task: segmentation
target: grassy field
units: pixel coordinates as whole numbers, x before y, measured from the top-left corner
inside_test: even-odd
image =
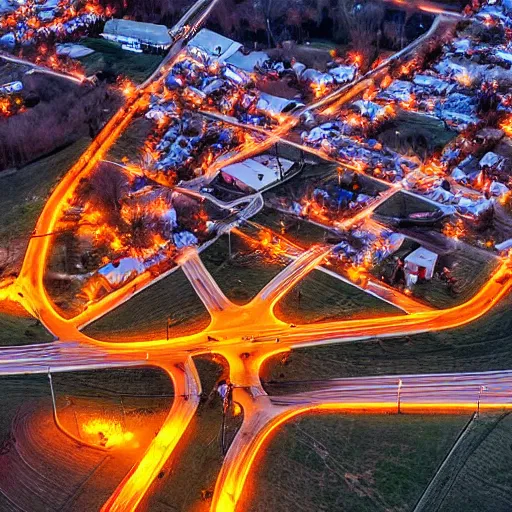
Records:
[[[510,438],[512,434],[512,415],[508,414],[481,415],[469,423],[460,442],[450,455],[418,503],[417,512],[424,512],[432,510],[447,512],[454,510],[478,510],[484,512],[509,511],[512,498],[512,451],[510,447]]]
[[[435,150],[442,149],[449,141],[455,137],[456,133],[446,128],[443,122],[437,118],[403,110],[399,110],[398,115],[389,122],[385,124],[384,130],[380,132],[377,138],[385,145],[401,153],[406,154],[411,151],[420,155],[420,156],[432,154]]]
[[[402,312],[385,302],[319,270],[315,270],[298,284],[277,304],[275,312],[277,317],[287,322],[296,324],[326,321],[345,320],[351,318],[362,317],[366,318],[386,314],[401,314]]]
[[[8,248],[15,263],[9,266],[11,270],[20,263],[25,251],[29,235],[33,230],[49,194],[60,179],[78,159],[91,141],[87,138],[82,138],[73,144],[59,151],[38,160],[22,168],[10,176],[0,176],[0,205],[2,212],[2,221],[0,225],[0,248]]]
[[[110,149],[106,156],[106,160],[121,162],[125,157],[132,163],[138,163],[141,155],[141,151],[145,141],[154,129],[153,122],[145,118],[136,118],[121,135],[114,145]]]
[[[263,255],[260,251],[256,251],[237,235],[231,234],[232,258],[229,258],[229,243],[227,235],[220,238],[211,246],[201,253],[201,258],[205,266],[215,279],[219,286],[229,299],[238,304],[244,304],[248,302],[274,277],[289,263],[288,259],[270,258]]]
[[[439,512],[449,512],[455,510],[477,510],[481,512],[509,512],[512,499],[512,451],[510,442],[512,435],[512,416],[508,414],[495,418],[487,418],[475,427],[475,433],[471,438],[469,443],[465,441],[458,456],[458,464],[456,471],[450,472],[447,484],[445,488],[447,492],[438,494],[437,504]]]
[[[169,335],[173,337],[201,332],[208,325],[211,318],[180,268],[136,295],[126,302],[95,322],[86,327],[83,331],[86,335],[103,340],[116,342],[166,339],[167,318],[171,321]]]
[[[331,345],[307,348],[293,351],[286,365],[281,364],[281,357],[274,357],[268,360],[262,371],[262,376],[265,381],[288,382],[362,376],[421,373],[486,371],[512,368],[512,316],[510,312],[512,297],[510,296],[481,319],[461,328],[411,336]],[[271,393],[280,393],[279,386],[269,386]]]
[[[122,75],[137,83],[141,83],[153,73],[163,59],[163,55],[153,55],[144,53],[140,54],[124,50],[118,44],[98,38],[84,38],[80,43],[96,51],[95,52],[80,59],[79,60],[85,68],[87,75],[91,75],[101,71],[107,71],[116,75]]]
[[[382,512],[411,510],[468,419],[466,416],[412,416],[402,415],[366,416],[349,416],[325,414],[298,418],[284,425],[266,449],[250,479],[246,500],[237,507],[237,512],[269,512],[274,510],[300,512],[319,511]]]
[[[128,369],[53,375],[60,421],[71,428],[87,418],[108,417],[118,419],[125,430],[134,432],[138,446],[114,449],[107,453],[79,445],[57,429],[53,419],[48,378],[44,375],[4,377],[0,379],[2,388],[0,399],[0,463],[4,469],[0,475],[0,510],[12,510],[12,502],[22,509],[36,512],[46,510],[98,510],[111,494],[133,464],[139,459],[153,435],[159,428],[172,402],[172,382],[161,370],[145,369]],[[160,403],[146,395],[166,393]]]
[[[10,300],[0,301],[0,346],[6,346],[23,345],[48,342],[52,341],[54,338],[44,327],[41,323],[34,318],[19,304]]]
[[[220,378],[224,378],[222,366],[204,358],[195,358],[194,361],[198,369],[203,389],[203,396],[197,412],[179,445],[178,452],[173,455],[166,465],[163,478],[155,483],[151,491],[147,509],[153,511],[184,511],[205,512],[209,510],[211,494],[214,488],[216,479],[221,467],[223,459],[221,449],[222,403],[216,391],[216,384]],[[233,437],[235,430],[228,427],[227,438],[228,442]],[[233,422],[228,419],[227,425],[233,427]]]
[[[269,228],[294,243],[306,249],[315,244],[324,243],[327,237],[332,236],[332,232],[322,227],[289,214],[280,212],[271,208],[265,208],[255,216],[251,218],[251,221],[261,225],[261,226]]]

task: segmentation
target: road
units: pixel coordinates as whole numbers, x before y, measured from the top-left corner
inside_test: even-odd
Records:
[[[295,416],[312,411],[354,409],[388,412],[398,408],[398,376],[341,380],[317,383],[306,393],[269,397],[262,388],[259,376],[261,365],[270,357],[299,347],[405,335],[456,328],[480,318],[509,293],[512,283],[512,261],[503,257],[497,270],[475,296],[462,305],[443,310],[411,307],[408,315],[291,326],[276,318],[273,311],[276,303],[310,272],[320,265],[329,252],[328,247],[314,247],[305,252],[296,247],[287,247],[288,255],[294,260],[248,304],[238,307],[226,297],[194,251],[184,252],[179,263],[213,319],[202,333],[165,340],[112,344],[86,336],[79,329],[95,318],[99,318],[156,280],[147,273],[89,307],[79,316],[70,320],[62,318],[47,295],[43,281],[51,240],[45,234],[54,232],[61,216],[80,181],[90,173],[130,123],[134,115],[146,106],[148,96],[190,37],[201,25],[218,0],[197,2],[176,28],[180,35],[160,69],[128,98],[126,103],[104,128],[81,158],[56,187],[39,218],[18,279],[0,291],[0,297],[15,299],[42,322],[59,340],[52,344],[0,349],[0,371],[2,375],[84,370],[128,366],[153,365],[165,369],[174,384],[175,400],[161,430],[151,443],[142,459],[130,471],[104,506],[105,511],[134,511],[139,508],[150,486],[178,444],[197,409],[201,387],[192,357],[203,354],[217,354],[226,358],[235,399],[244,409],[244,422],[229,450],[217,482],[211,510],[217,512],[234,511],[259,448],[279,426]],[[510,372],[492,372],[487,374],[403,376],[400,392],[401,407],[408,410],[449,411],[459,408],[474,408],[480,394],[482,409],[509,408],[512,401]],[[263,151],[279,141],[297,124],[299,118],[289,117],[262,141],[256,140],[228,159],[209,169],[210,177],[221,167]],[[229,203],[215,200],[220,208],[231,209],[247,204],[234,223],[226,222],[226,231],[263,207],[262,194]],[[322,109],[348,101],[369,76],[306,108]],[[436,32],[441,18],[437,18],[429,33],[385,62],[378,72],[395,59],[404,57]],[[356,220],[361,221],[371,213],[372,207],[361,213]],[[184,193],[210,197],[187,189]],[[389,196],[397,190],[398,186],[389,188]],[[339,229],[347,229],[352,223],[346,222]]]
[[[511,409],[512,371],[460,374],[414,375],[342,379],[315,383],[317,390],[295,395],[272,397],[254,395],[246,389],[237,389],[233,399],[241,404],[244,410],[244,422],[228,452],[217,481],[211,507],[211,512],[233,512],[243,492],[245,483],[257,456],[269,438],[286,422],[302,414],[325,412],[348,412],[397,413],[400,407],[400,412],[467,411],[476,411],[480,402],[479,411]],[[401,381],[399,406],[399,381]]]

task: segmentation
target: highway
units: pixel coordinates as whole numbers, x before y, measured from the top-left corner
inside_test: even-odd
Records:
[[[211,508],[215,512],[234,511],[257,453],[279,426],[299,414],[323,411],[346,411],[398,412],[398,396],[403,411],[453,412],[460,409],[475,410],[478,399],[482,410],[507,409],[512,405],[512,375],[509,371],[465,374],[387,376],[311,383],[309,392],[269,397],[263,390],[259,376],[261,366],[269,357],[300,347],[407,335],[456,328],[482,317],[511,291],[512,283],[512,266],[510,258],[502,258],[496,271],[476,294],[464,304],[443,310],[417,307],[404,300],[406,315],[299,325],[286,324],[275,317],[274,308],[280,299],[323,262],[331,248],[319,246],[303,251],[297,247],[287,246],[286,251],[292,262],[263,288],[255,298],[244,306],[235,305],[227,298],[203,264],[197,251],[190,249],[182,252],[178,263],[211,316],[211,324],[202,333],[178,338],[115,344],[86,336],[79,328],[104,315],[159,279],[145,273],[105,298],[91,305],[74,319],[63,319],[47,295],[44,284],[44,273],[50,252],[51,237],[44,234],[54,232],[81,179],[89,175],[137,114],[147,106],[148,96],[191,36],[204,22],[218,0],[198,1],[175,28],[179,35],[164,63],[150,79],[133,93],[53,191],[38,221],[17,281],[0,288],[0,298],[16,300],[44,324],[58,340],[51,344],[0,349],[0,375],[74,371],[148,365],[162,367],[174,384],[175,397],[170,411],[162,427],[142,458],[130,471],[103,507],[104,511],[135,511],[141,506],[150,486],[179,443],[197,409],[201,387],[192,357],[204,354],[219,354],[227,359],[231,384],[235,386],[233,397],[244,409],[244,421],[227,454],[217,482]],[[288,117],[263,140],[247,144],[239,153],[212,166],[207,173],[211,179],[221,167],[263,151],[284,138],[298,122],[298,117]],[[233,230],[237,223],[248,219],[263,207],[263,197],[258,194],[228,203],[183,187],[180,192],[211,200],[223,209],[237,209],[246,204],[233,222],[226,222],[221,232]],[[307,109],[323,109],[335,102],[338,107],[359,92],[365,78],[311,105]],[[338,227],[342,230],[368,217],[376,206],[400,189],[393,186],[366,210]],[[439,25],[439,16],[429,33],[382,64],[407,55],[435,33]],[[389,291],[388,300],[401,301]]]

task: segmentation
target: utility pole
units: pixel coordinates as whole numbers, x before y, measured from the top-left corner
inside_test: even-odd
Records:
[[[228,251],[229,255],[228,258],[231,259],[232,252],[231,237],[231,230],[229,230],[228,233]]]
[[[400,378],[398,382],[397,397],[397,414],[401,414],[401,389],[403,384],[401,379]]]

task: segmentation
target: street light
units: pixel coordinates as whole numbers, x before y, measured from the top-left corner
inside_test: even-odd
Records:
[[[481,415],[480,414],[480,405],[482,392],[488,390],[488,387],[483,385],[481,385],[479,389],[479,391],[477,403],[477,416]]]
[[[401,412],[400,405],[401,407],[401,390],[403,383],[402,384],[402,379],[399,379],[398,383],[397,396],[397,413],[400,414]]]

